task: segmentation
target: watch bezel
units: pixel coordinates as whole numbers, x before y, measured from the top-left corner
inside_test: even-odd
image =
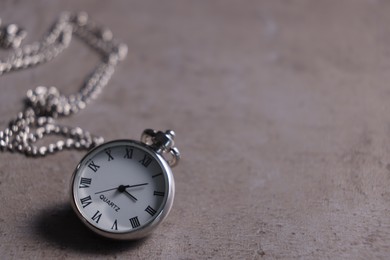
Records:
[[[80,220],[92,231],[97,234],[110,239],[123,240],[133,240],[142,238],[149,235],[167,216],[172,208],[175,190],[174,179],[171,168],[166,161],[163,156],[157,153],[149,146],[139,141],[123,139],[113,140],[102,144],[90,150],[80,161],[76,167],[72,175],[70,192],[72,208]],[[126,145],[133,146],[146,152],[154,158],[159,164],[165,177],[167,189],[166,188],[167,194],[160,211],[152,220],[137,228],[124,232],[111,232],[99,228],[88,221],[81,212],[82,210],[76,201],[75,192],[76,194],[74,182],[79,171],[84,162],[89,158],[91,154],[106,147],[113,147],[116,143],[119,145],[126,143]]]

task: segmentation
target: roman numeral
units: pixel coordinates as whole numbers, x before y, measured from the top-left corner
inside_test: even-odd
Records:
[[[95,172],[97,172],[97,170],[101,167],[97,165],[96,165],[92,160],[88,165],[89,168]]]
[[[153,195],[156,196],[164,196],[165,194],[165,192],[156,191],[155,190]]]
[[[133,228],[139,227],[140,225],[139,221],[137,216],[129,219],[132,227]]]
[[[155,215],[157,211],[151,207],[149,206],[144,210],[152,216],[154,216]]]
[[[93,220],[97,223],[98,223],[102,215],[103,214],[99,212],[99,209],[94,215],[92,218],[92,220]]]
[[[110,149],[106,149],[105,152],[108,156],[108,161],[114,160],[114,158],[111,154],[111,150]]]
[[[152,178],[154,178],[162,175],[162,173],[158,173],[158,174],[152,176]]]
[[[131,148],[127,148],[126,146],[126,152],[124,156],[124,158],[131,159],[132,159],[133,153],[133,149]]]
[[[79,188],[89,188],[91,184],[92,179],[90,178],[84,178],[82,177],[80,181],[80,184]]]
[[[117,224],[117,220],[115,220],[111,228],[112,230],[116,229],[114,230],[118,230]]]
[[[145,154],[143,159],[139,161],[144,167],[148,167],[152,161],[152,158],[151,158]]]
[[[83,208],[84,208],[91,204],[92,202],[91,196],[88,196],[79,200],[81,201]]]

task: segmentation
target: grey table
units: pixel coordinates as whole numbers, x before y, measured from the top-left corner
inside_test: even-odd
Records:
[[[183,155],[183,160],[174,171],[177,187],[175,204],[166,222],[149,238],[135,242],[113,242],[98,238],[81,225],[69,205],[69,184],[72,171],[84,152],[68,151],[38,159],[7,153],[0,153],[0,255],[2,259],[47,258],[208,259],[297,259],[365,259],[390,257],[390,85],[390,4],[386,1],[248,1],[0,1],[0,16],[4,22],[15,22],[24,26],[29,33],[26,42],[38,40],[62,10],[87,11],[92,20],[107,26],[130,47],[128,58],[120,64],[112,80],[99,98],[77,115],[59,121],[63,125],[80,126],[109,140],[121,138],[137,139],[144,128],[173,129],[177,131],[177,144]],[[76,91],[85,76],[99,60],[96,54],[76,40],[65,52],[52,62],[35,68],[1,77],[0,122],[2,130],[22,107],[22,100],[27,90],[39,85],[56,86],[68,94]]]

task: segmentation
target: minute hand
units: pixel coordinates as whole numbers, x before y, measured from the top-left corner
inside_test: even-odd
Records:
[[[125,185],[124,187],[125,189],[130,188],[141,186],[147,185],[149,183],[141,183],[143,184],[129,185]]]

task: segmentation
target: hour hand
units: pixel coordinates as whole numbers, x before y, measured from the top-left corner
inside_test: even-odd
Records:
[[[122,193],[123,192],[127,194],[129,196],[135,201],[137,201],[137,198],[135,197],[126,190],[126,189],[128,186],[129,185],[124,186],[126,185],[121,185],[118,187],[118,191]]]
[[[128,191],[124,190],[124,192],[128,195],[135,201],[137,201],[137,198],[130,194]]]

